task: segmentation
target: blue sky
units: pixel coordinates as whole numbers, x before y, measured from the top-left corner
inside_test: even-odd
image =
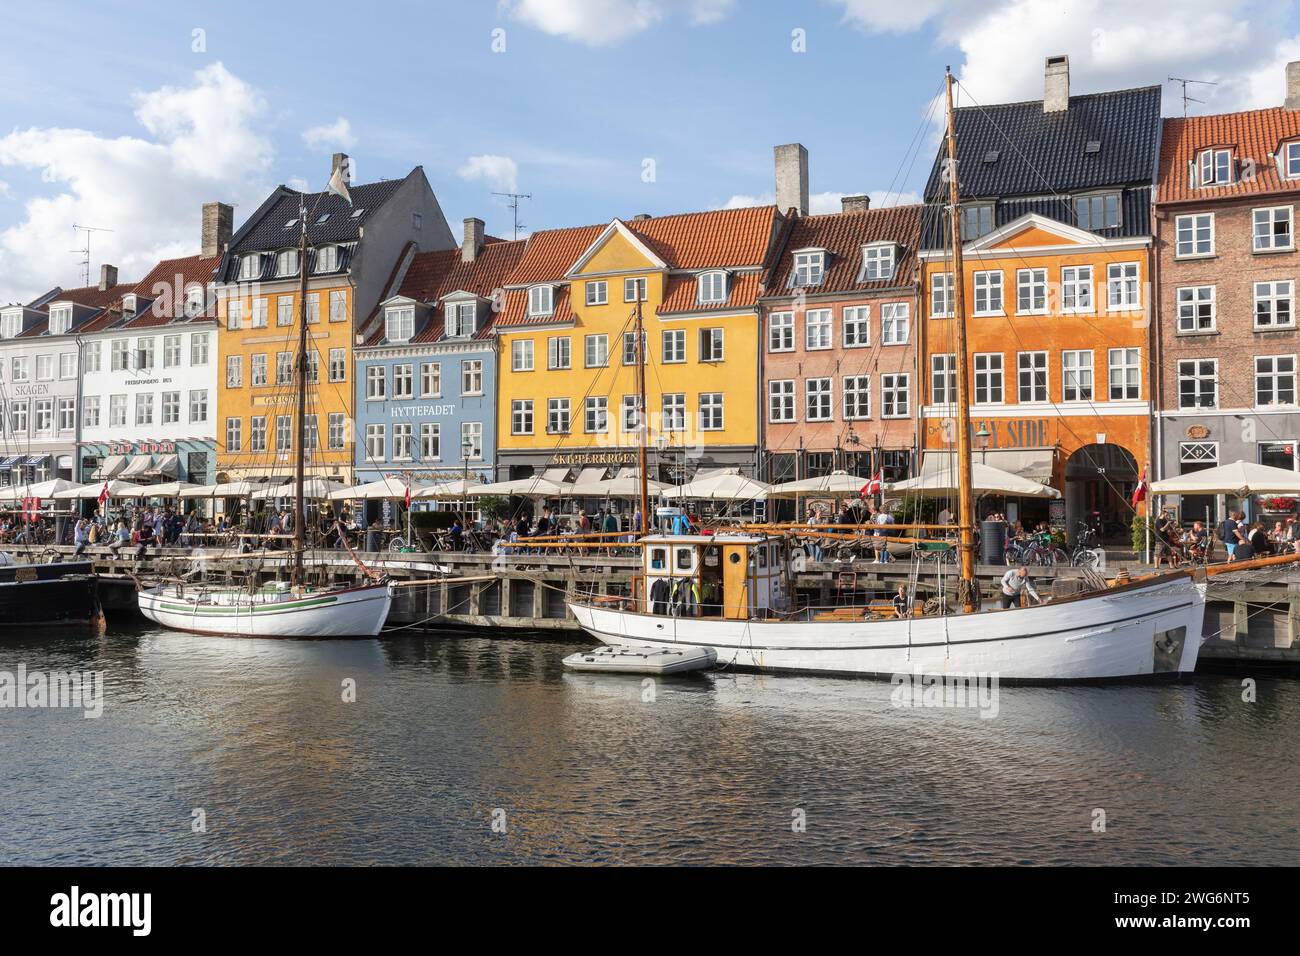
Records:
[[[397,177],[422,164],[454,229],[464,216],[480,215],[497,235],[509,235],[509,210],[489,192],[513,186],[532,195],[520,218],[534,229],[767,200],[772,192],[772,145],[799,140],[811,150],[811,184],[818,208],[832,208],[841,193],[919,193],[933,152],[934,129],[923,126],[920,156],[908,169],[910,147],[949,62],[983,103],[1040,96],[1043,56],[1068,52],[1076,91],[1163,82],[1169,73],[1219,81],[1202,89],[1203,111],[1280,103],[1282,63],[1300,57],[1295,4],[1265,0],[1190,0],[1139,7],[1113,0],[968,0],[741,2],[734,0],[561,0],[348,4],[320,3],[31,3],[9,9],[6,51],[0,71],[0,302],[79,282],[73,221],[114,229],[95,238],[94,262],[116,261],[130,279],[159,257],[196,251],[198,206],[205,199],[236,201],[238,222],[276,182],[323,186],[332,150],[350,152],[361,180]],[[1174,89],[1166,84],[1166,113],[1181,111]],[[803,31],[807,51],[796,53],[794,31]]]

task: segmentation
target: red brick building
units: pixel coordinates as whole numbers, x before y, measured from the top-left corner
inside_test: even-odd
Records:
[[[917,319],[916,262],[922,207],[918,205],[870,209],[867,196],[845,198],[840,214],[789,216],[778,238],[761,305],[764,448],[762,478],[776,483],[843,470],[867,477],[883,466],[888,480],[901,480],[912,473],[915,453],[918,376],[916,364]]]
[[[1288,95],[1285,106],[1234,113],[1165,120],[1156,199],[1156,293],[1160,311],[1154,366],[1157,410],[1155,460],[1157,477],[1169,477],[1242,459],[1292,469],[1299,467],[1300,411],[1297,407],[1296,365],[1300,342],[1296,327],[1296,283],[1300,267],[1295,238],[1295,205],[1300,196],[1300,62],[1287,66]],[[1188,497],[1180,503],[1184,521],[1217,515],[1227,502]]]

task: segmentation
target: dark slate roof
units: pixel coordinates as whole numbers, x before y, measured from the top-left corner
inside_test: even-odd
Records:
[[[1154,182],[1161,130],[1161,87],[1153,87],[1071,96],[1068,110],[1044,114],[1041,100],[981,107],[962,107],[954,112],[962,199],[1039,195]],[[925,192],[926,200],[938,199],[947,186],[940,176],[947,145],[941,144]],[[1101,145],[1094,153],[1087,150],[1090,141]],[[996,152],[996,161],[986,161]]]
[[[327,192],[305,194],[305,205],[310,215],[308,227],[308,245],[356,241],[360,236],[360,227],[403,185],[403,178],[348,187],[353,202],[351,208],[342,198]],[[258,220],[245,225],[230,250],[236,254],[254,251],[272,251],[297,245],[300,237],[299,225],[286,229],[286,223],[299,217],[299,192],[280,186],[272,196],[272,201],[256,213]],[[330,216],[323,224],[317,221],[327,212]],[[364,210],[360,216],[352,217],[357,210]]]
[[[1124,189],[1121,193],[1121,226],[1114,228],[1091,230],[1097,235],[1106,238],[1127,238],[1151,235],[1150,209],[1152,188],[1147,186]],[[994,228],[999,228],[1029,213],[1035,213],[1071,225],[1077,225],[1069,195],[1056,198],[1032,198],[1003,200],[996,203],[994,210]],[[947,207],[936,204],[928,206],[922,220],[921,248],[928,250],[940,249],[951,244],[950,225],[946,215]]]

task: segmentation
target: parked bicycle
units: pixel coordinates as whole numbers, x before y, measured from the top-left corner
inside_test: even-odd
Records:
[[[1072,566],[1091,569],[1100,566],[1102,555],[1097,530],[1089,523],[1080,520],[1077,525],[1074,541],[1074,545],[1069,556],[1069,562]]]
[[[1053,543],[1049,534],[1039,533],[1023,539],[1014,538],[1009,542],[1006,550],[1005,559],[1008,566],[1051,566],[1070,563],[1070,558],[1065,551]]]

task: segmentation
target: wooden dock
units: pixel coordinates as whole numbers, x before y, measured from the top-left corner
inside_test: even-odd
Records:
[[[359,554],[367,565],[388,575],[400,584],[388,625],[418,631],[452,626],[529,631],[578,631],[565,603],[574,594],[630,595],[637,559],[629,554],[585,552],[499,556],[485,553]],[[1233,580],[1233,574],[1216,578],[1207,605],[1202,657],[1208,661],[1300,666],[1300,571],[1280,570],[1262,579]],[[246,580],[249,573],[271,578],[283,557],[247,556],[240,560],[205,561],[204,552],[173,548],[138,563],[128,558],[113,559],[104,548],[88,554],[101,578],[101,599],[109,614],[135,611],[133,574],[148,578],[157,575],[179,576],[201,565],[233,581]],[[887,596],[912,578],[911,562],[807,562],[794,578],[801,602],[830,607],[845,597],[855,604]],[[346,552],[312,551],[306,562],[339,583],[357,582],[362,574]],[[1041,592],[1059,595],[1072,593],[1083,586],[1084,573],[1074,568],[1035,568],[1033,574]],[[1005,567],[984,565],[976,570],[984,594],[992,599]],[[1104,572],[1112,577],[1121,566],[1136,574],[1144,568],[1133,562],[1121,562]],[[922,583],[934,574],[922,572]],[[70,556],[72,548],[57,549]]]

